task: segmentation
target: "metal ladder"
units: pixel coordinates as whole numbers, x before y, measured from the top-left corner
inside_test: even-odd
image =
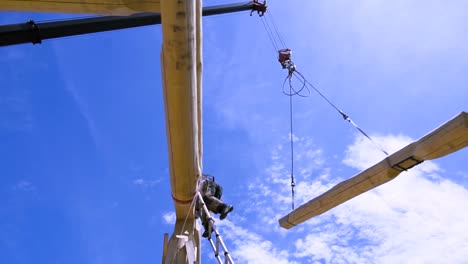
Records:
[[[199,191],[197,193],[199,203],[202,207],[204,212],[209,220],[209,224],[211,229],[215,232],[216,238],[216,242],[214,242],[211,236],[211,232],[209,235],[208,240],[215,254],[215,258],[216,258],[219,264],[226,264],[231,263],[229,264],[234,264],[234,262],[228,251],[226,246],[223,240],[214,223],[214,219],[212,218],[210,213]],[[220,253],[220,246],[223,251],[224,255],[224,263],[223,261],[219,253]]]

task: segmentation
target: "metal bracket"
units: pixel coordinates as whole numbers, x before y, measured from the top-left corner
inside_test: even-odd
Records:
[[[257,0],[253,0],[253,5],[252,10],[250,14],[251,17],[252,15],[252,13],[256,11],[260,17],[264,15],[267,9],[266,0],[262,3],[261,3]]]
[[[393,168],[398,170],[402,172],[402,171],[406,171],[419,164],[423,162],[425,160],[418,160],[412,156],[392,166]]]
[[[42,39],[41,39],[39,26],[32,20],[31,20],[27,22],[30,26],[31,33],[32,37],[32,41],[31,39],[32,44],[40,44],[42,43]]]

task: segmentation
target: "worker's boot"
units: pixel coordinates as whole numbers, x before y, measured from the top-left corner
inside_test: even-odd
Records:
[[[204,225],[204,234],[203,232],[202,237],[206,238],[211,237],[211,234],[213,230],[212,229],[210,224],[206,224],[208,225]]]
[[[221,220],[225,219],[230,212],[233,211],[234,207],[231,205],[225,205],[221,212],[220,219]]]

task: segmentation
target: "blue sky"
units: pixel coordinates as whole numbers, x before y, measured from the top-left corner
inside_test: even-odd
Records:
[[[162,41],[160,25],[141,28],[44,41],[42,45],[24,45],[0,48],[0,160],[3,168],[0,186],[0,263],[153,263],[161,260],[163,234],[172,232],[173,208],[170,192],[159,56]],[[218,224],[236,263],[463,263],[468,257],[468,183],[467,150],[418,166],[391,182],[290,230],[281,229],[276,221],[290,210],[289,167],[289,100],[280,90],[286,73],[280,66],[260,19],[247,13],[204,18],[204,106],[204,171],[216,176],[224,188],[224,200],[235,205],[235,211]],[[466,9],[465,1],[395,1],[391,3],[383,1],[292,1],[288,4],[270,0],[269,7],[299,70],[380,144],[392,152],[421,137],[460,112],[468,110],[468,59]],[[306,201],[382,159],[383,155],[313,92],[309,98],[294,98],[296,205]],[[1,24],[60,19],[71,15],[18,13],[0,13]],[[204,263],[215,263],[205,240],[202,245]],[[220,1],[204,1],[205,5],[219,5]]]

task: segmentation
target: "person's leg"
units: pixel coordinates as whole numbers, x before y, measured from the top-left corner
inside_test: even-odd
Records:
[[[214,196],[213,189],[211,185],[208,184],[204,186],[203,199],[206,205],[209,210],[210,211],[216,214],[221,214],[220,219],[223,220],[227,215],[227,214],[233,210],[233,206],[225,204],[222,200]],[[220,194],[221,196],[221,191]]]
[[[213,196],[204,196],[203,198],[208,209],[210,211],[216,214],[222,212],[226,206],[226,204],[222,201]]]
[[[200,216],[202,224],[204,228],[204,232],[202,235],[202,237],[207,238],[210,236],[211,236],[212,230],[210,222],[211,221],[208,215],[203,208],[200,202]],[[203,201],[203,202],[209,211],[213,211],[210,208],[209,204],[212,203],[210,197],[211,196],[202,195]]]
[[[228,205],[226,204],[222,201],[213,196],[205,197],[203,197],[208,208],[211,212],[222,214],[220,216],[220,220],[221,220],[225,219],[228,214],[233,211],[234,207],[232,205]]]
[[[234,207],[231,205],[226,205],[222,210],[220,213],[221,214],[220,216],[220,220],[221,220],[225,219],[228,214],[229,213],[233,211]]]
[[[201,214],[201,218],[202,224],[204,228],[204,234],[203,232],[202,237],[208,238],[211,234],[212,233],[212,229],[210,224],[210,220],[206,213],[203,211]]]

